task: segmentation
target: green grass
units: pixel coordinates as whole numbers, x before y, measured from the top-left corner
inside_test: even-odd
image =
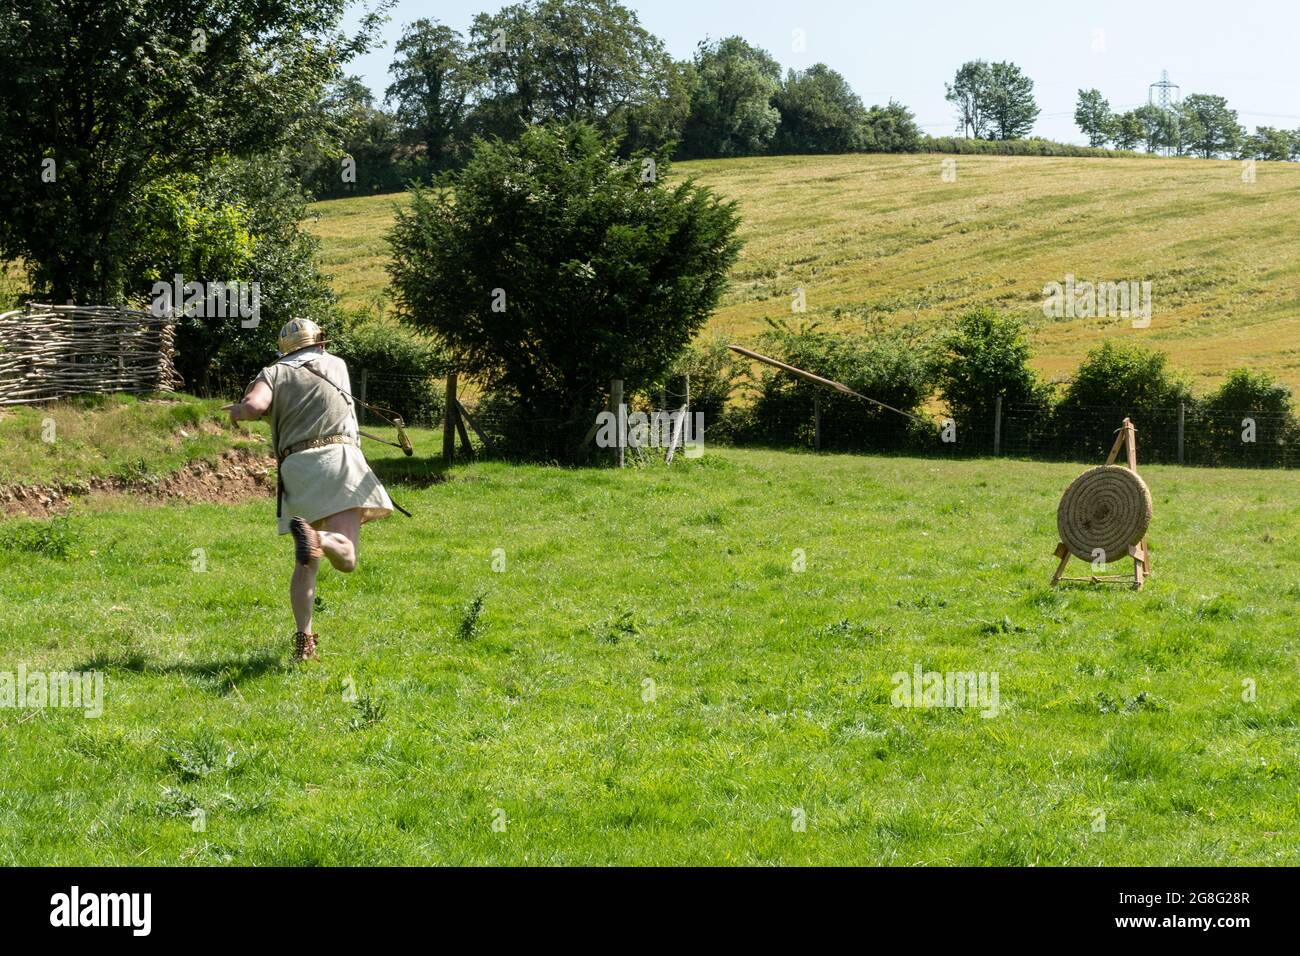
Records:
[[[938,321],[976,305],[990,304],[1029,321],[1036,365],[1052,377],[1069,376],[1087,351],[1107,337],[1129,338],[1165,350],[1208,389],[1236,365],[1269,370],[1291,387],[1300,387],[1300,246],[1293,240],[1300,211],[1300,164],[1257,163],[1255,183],[1242,182],[1240,162],[1147,158],[956,157],[956,182],[942,181],[940,155],[845,155],[760,158],[677,163],[672,176],[692,176],[739,202],[745,246],[711,326],[719,333],[747,342],[764,327],[764,317],[790,316],[794,288],[805,289],[808,318],[829,326],[859,327],[866,316],[896,323]],[[382,237],[402,196],[378,196],[317,203],[326,269],[346,305],[385,310],[387,248]],[[1150,328],[1134,329],[1126,318],[1048,320],[1042,313],[1043,286],[1069,274],[1092,281],[1151,280],[1154,312]]]
[[[36,406],[10,406],[0,410],[0,484],[74,482],[100,477],[138,478],[168,474],[195,460],[213,460],[229,448],[249,447],[266,448],[250,436],[268,434],[264,424],[245,425],[240,435],[232,432],[220,407],[224,402],[179,394],[141,399],[126,395],[101,396]]]
[[[102,668],[107,678],[102,718],[56,709],[0,710],[0,864],[748,863],[935,864],[1300,864],[1300,684],[1295,607],[1300,595],[1300,523],[1291,474],[1147,468],[1157,507],[1151,540],[1157,578],[1144,590],[1049,590],[1057,497],[1079,466],[1007,461],[956,462],[710,449],[702,460],[617,472],[484,463],[454,469],[449,480],[392,489],[415,516],[367,526],[356,574],[321,574],[322,663],[288,669],[290,545],[273,534],[273,505],[135,507],[75,514],[43,537],[28,522],[0,522],[0,671]],[[920,664],[926,669],[998,672],[999,713],[891,707],[891,675]],[[437,448],[436,435],[416,434],[421,452]],[[386,474],[393,458],[369,448]],[[207,570],[191,570],[201,547]],[[790,825],[801,808],[807,832]]]

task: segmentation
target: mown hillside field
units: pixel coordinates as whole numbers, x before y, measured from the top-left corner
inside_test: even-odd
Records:
[[[1079,466],[1030,462],[925,460],[707,448],[703,458],[617,471],[480,462],[443,473],[428,456],[440,436],[416,431],[417,459],[374,445],[367,450],[415,518],[393,517],[364,530],[357,573],[322,572],[317,618],[323,661],[290,668],[289,542],[276,536],[270,493],[242,504],[150,506],[132,497],[78,503],[66,520],[0,522],[0,673],[98,670],[104,675],[102,715],[62,708],[0,707],[0,864],[1242,864],[1300,864],[1298,633],[1300,530],[1290,473],[1146,468],[1157,512],[1150,536],[1156,577],[1143,592],[1082,586],[1050,590],[1057,498]],[[894,674],[916,671],[997,674],[995,707],[896,707]]]
[[[1268,370],[1295,389],[1300,383],[1300,164],[1257,163],[1253,182],[1244,181],[1241,162],[1151,158],[1123,159],[913,155],[841,155],[706,161],[676,164],[672,176],[693,176],[740,203],[746,245],[711,328],[743,342],[764,328],[764,317],[791,316],[794,290],[803,287],[807,312],[798,318],[861,328],[865,320],[934,323],[976,304],[990,303],[1030,321],[1037,366],[1051,376],[1067,376],[1085,353],[1106,337],[1132,339],[1165,350],[1206,389],[1236,365]],[[316,204],[326,266],[346,306],[385,309],[385,233],[400,195],[338,200]],[[1088,281],[1151,281],[1153,312],[1150,328],[1134,329],[1129,318],[1046,318],[1042,312],[1043,287],[1069,274]],[[944,159],[955,161],[955,182],[943,181]]]

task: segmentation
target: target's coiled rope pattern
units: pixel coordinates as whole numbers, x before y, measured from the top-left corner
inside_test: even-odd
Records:
[[[1152,496],[1142,478],[1128,468],[1116,465],[1103,465],[1088,470],[1074,480],[1063,495],[1058,508],[1058,530],[1061,540],[1076,557],[1092,562],[1102,552],[1106,563],[1127,556],[1129,547],[1138,544],[1145,535],[1153,515]]]

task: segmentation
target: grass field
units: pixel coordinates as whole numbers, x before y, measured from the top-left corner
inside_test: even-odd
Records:
[[[1145,590],[1049,590],[1057,497],[1079,467],[1028,462],[935,461],[710,449],[702,460],[620,471],[480,463],[454,469],[449,480],[418,459],[432,483],[392,488],[414,515],[367,527],[356,574],[323,573],[319,595],[323,662],[287,668],[289,544],[273,534],[273,503],[149,508],[122,500],[25,534],[26,523],[0,521],[0,672],[100,669],[107,675],[101,718],[66,709],[0,709],[0,864],[746,863],[937,864],[1300,864],[1300,679],[1295,607],[1300,597],[1300,521],[1291,474],[1147,468],[1157,507],[1151,538],[1156,578]],[[999,674],[998,711],[891,706],[892,674],[916,667]],[[418,433],[418,448],[437,448],[437,435]],[[386,476],[398,465],[375,453]]]
[[[746,246],[733,273],[733,285],[712,320],[712,328],[743,341],[762,329],[764,317],[789,316],[795,287],[805,289],[808,319],[857,326],[868,316],[894,322],[935,321],[977,304],[991,303],[1030,321],[1037,365],[1051,376],[1067,376],[1086,352],[1107,336],[1131,338],[1167,351],[1207,389],[1236,365],[1270,370],[1294,389],[1300,383],[1300,164],[1258,163],[1254,182],[1244,182],[1239,161],[956,156],[956,182],[943,182],[940,155],[844,155],[764,158],[678,163],[673,176],[694,176],[740,204]],[[323,239],[324,266],[346,305],[383,311],[387,249],[382,237],[400,195],[319,202],[315,230]],[[1043,287],[1069,273],[1088,281],[1152,281],[1153,318],[1149,328],[1135,330],[1126,318],[1048,319],[1042,314]]]

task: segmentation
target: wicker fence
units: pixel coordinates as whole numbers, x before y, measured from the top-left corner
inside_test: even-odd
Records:
[[[84,394],[119,392],[145,393],[174,391],[184,383],[174,367],[175,320],[170,316],[160,317],[146,311],[106,306],[63,306],[28,303],[25,309],[0,314],[0,405],[40,402]]]

